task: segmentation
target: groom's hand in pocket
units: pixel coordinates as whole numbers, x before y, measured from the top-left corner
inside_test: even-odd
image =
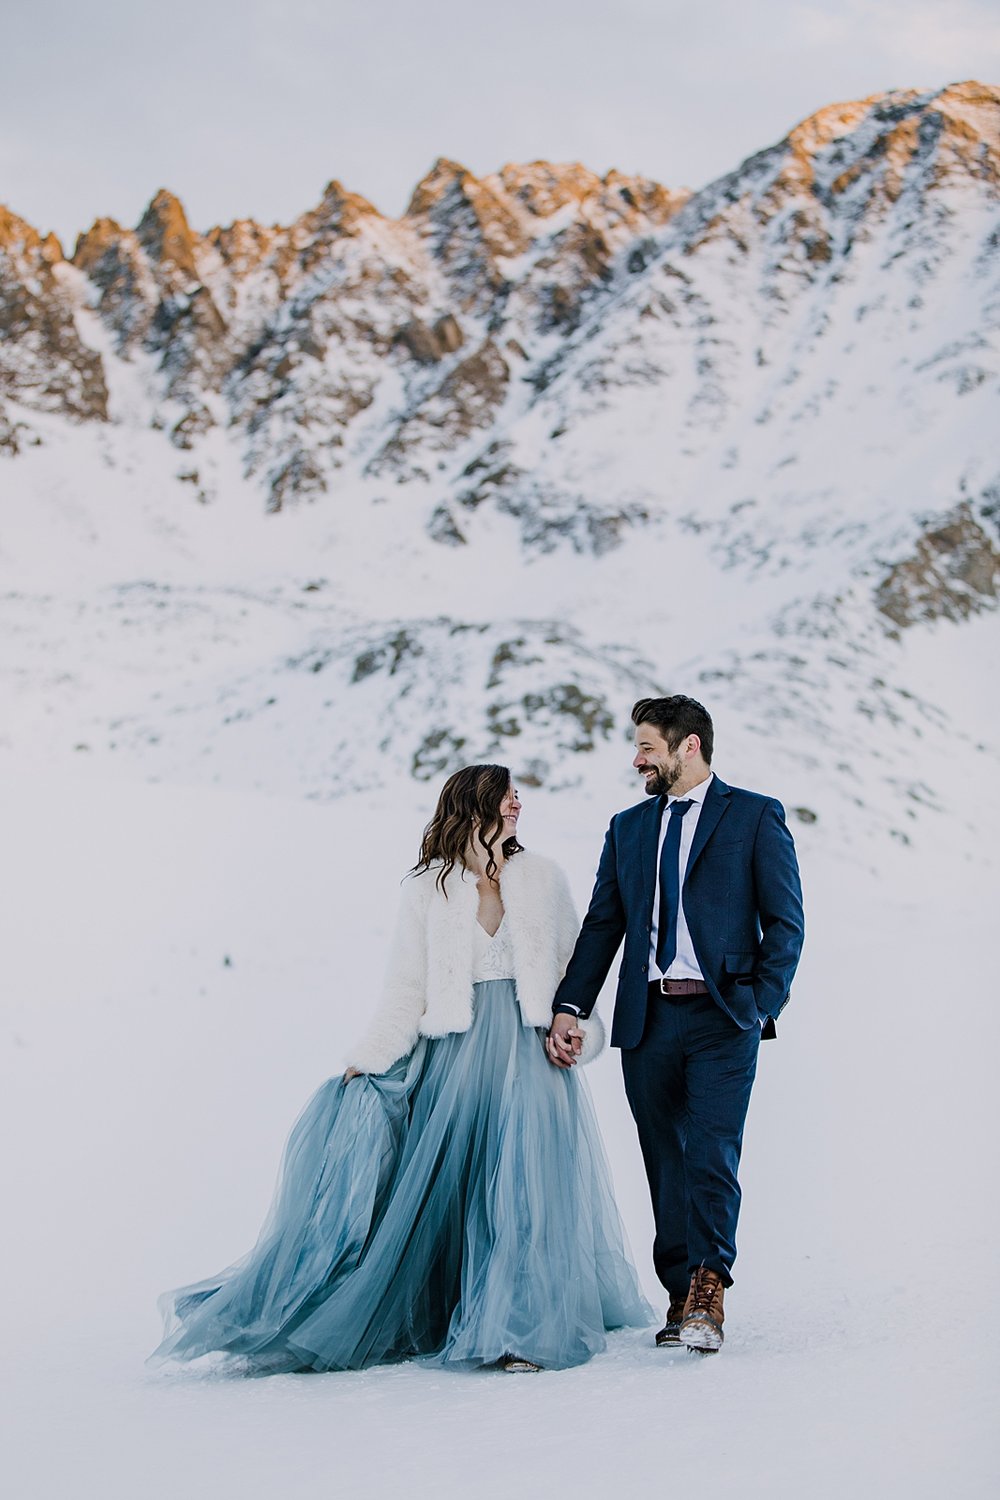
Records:
[[[554,1016],[546,1041],[546,1052],[550,1062],[557,1067],[567,1068],[574,1066],[583,1044],[583,1035],[577,1024],[577,1018],[569,1014],[559,1013]]]

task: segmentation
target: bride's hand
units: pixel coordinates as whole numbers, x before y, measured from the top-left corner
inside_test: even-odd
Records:
[[[575,1017],[560,1013],[555,1016],[546,1040],[546,1051],[549,1061],[557,1067],[566,1068],[573,1067],[582,1047],[584,1036],[575,1023]]]
[[[361,1070],[350,1066],[345,1072],[343,1076],[343,1082],[347,1083],[356,1077],[361,1076]]]

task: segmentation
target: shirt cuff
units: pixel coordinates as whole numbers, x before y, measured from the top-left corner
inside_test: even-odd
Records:
[[[585,1018],[584,1014],[580,1008],[568,1002],[563,1002],[553,1008],[553,1014],[568,1014],[581,1019]]]

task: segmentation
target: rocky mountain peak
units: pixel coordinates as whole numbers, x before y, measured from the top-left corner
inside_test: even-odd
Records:
[[[101,318],[115,333],[120,354],[137,345],[161,356],[160,368],[165,378],[164,393],[201,409],[199,392],[213,389],[232,357],[224,347],[226,324],[204,280],[203,262],[212,263],[214,245],[192,231],[179,199],[162,188],[152,199],[135,230],[127,230],[110,218],[99,219],[78,241],[73,264],[86,275],[99,294],[95,306]]]
[[[325,242],[338,237],[355,235],[363,223],[382,218],[379,212],[367,199],[346,189],[340,181],[334,179],[327,184],[319,204],[301,216],[292,227],[291,236],[296,244],[315,239]]]
[[[894,202],[913,168],[930,169],[932,177],[938,180],[957,168],[963,176],[971,172],[997,180],[1000,145],[1000,89],[971,80],[936,91],[896,90],[855,101],[827,106],[798,124],[782,144],[786,154],[780,177],[788,187],[827,190],[834,196],[843,195],[865,174],[877,181],[885,197]]]
[[[440,157],[414,191],[404,217],[430,238],[436,251],[448,260],[471,255],[475,258],[513,257],[522,253],[531,241],[522,216],[497,179],[478,179],[462,165]]]
[[[136,231],[125,228],[112,218],[101,217],[78,238],[72,259],[73,265],[87,277],[97,294],[96,308],[103,321],[114,331],[120,353],[130,345],[146,339],[160,294],[153,267]],[[192,272],[187,271],[184,279],[191,279]]]
[[[1000,87],[971,80],[948,86],[933,100],[933,109],[941,118],[943,151],[939,151],[939,169],[946,172],[951,165],[990,180],[995,186],[1000,180]]]
[[[663,224],[686,203],[692,195],[689,188],[671,189],[651,179],[636,175],[624,174],[613,169],[602,178],[602,202],[607,205],[612,198],[618,212],[622,213],[622,203],[633,217],[642,215],[655,224]]]
[[[53,265],[64,259],[61,245],[55,234],[51,233],[43,238],[32,226],[0,204],[0,252],[15,258],[26,256],[39,256],[47,265]]]
[[[13,401],[25,412],[61,413],[74,421],[107,418],[107,391],[101,357],[83,343],[76,325],[74,300],[63,281],[64,256],[58,240],[52,233],[43,238],[30,224],[0,206],[0,456],[17,454],[23,446],[38,440],[30,425],[21,417],[8,418],[3,408],[4,398]]]
[[[102,217],[95,220],[89,229],[78,235],[71,262],[85,274],[91,275],[102,260],[110,253],[117,253],[125,236],[133,237],[115,219]]]
[[[580,163],[553,164],[543,160],[522,164],[508,163],[496,175],[485,179],[486,185],[506,196],[536,219],[546,220],[568,206],[574,207],[581,216],[603,218],[609,222],[646,220],[659,224],[664,223],[690,195],[689,191],[673,192],[652,180],[611,170],[602,177]]]
[[[165,189],[160,189],[149,204],[136,229],[137,238],[151,259],[164,265],[171,264],[183,274],[197,278],[198,274],[195,257],[197,237],[190,227],[182,205],[177,197]]]
[[[987,84],[976,80],[968,80],[947,86],[936,97],[935,103],[957,131],[960,125],[966,137],[985,139],[993,152],[1000,148],[1000,86]]]
[[[315,212],[342,228],[362,218],[381,216],[373,204],[362,196],[348,190],[338,179],[332,179],[327,183],[320,203]]]
[[[252,219],[239,219],[226,226],[213,226],[204,237],[205,244],[218,253],[223,264],[232,276],[237,279],[245,276],[256,270],[269,256],[277,238],[286,232],[275,226],[270,227],[261,225]]]
[[[807,117],[791,130],[785,143],[795,161],[804,164],[811,163],[818,154],[826,149],[835,141],[847,136],[859,126],[876,102],[884,96],[872,96],[865,99],[832,104]],[[907,98],[915,97],[915,91],[909,91]]]
[[[50,265],[54,265],[65,259],[61,244],[54,232],[50,232],[42,241],[40,249],[43,260]]]
[[[525,164],[506,164],[495,178],[486,180],[497,183],[506,194],[515,199],[536,218],[548,218],[569,203],[580,204],[598,194],[603,186],[602,179],[595,173],[579,163],[555,164],[543,161],[536,161]]]
[[[451,194],[464,197],[467,185],[475,181],[471,173],[463,165],[445,157],[438,157],[430,170],[418,183],[414,189],[404,215],[408,219],[421,219],[429,215]]]

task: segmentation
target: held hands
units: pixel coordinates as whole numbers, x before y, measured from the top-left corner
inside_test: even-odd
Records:
[[[584,1037],[577,1024],[577,1018],[569,1014],[559,1013],[554,1016],[546,1041],[546,1055],[553,1065],[562,1068],[573,1067],[582,1049]]]

